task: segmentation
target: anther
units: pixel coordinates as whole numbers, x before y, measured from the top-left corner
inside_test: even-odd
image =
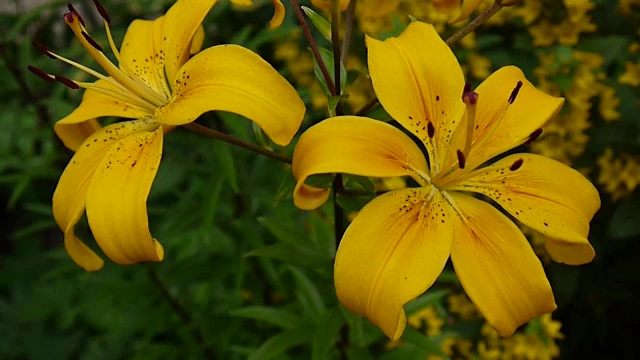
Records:
[[[525,143],[527,145],[531,144],[534,141],[542,134],[543,130],[540,128],[537,129],[529,135],[529,137]]]
[[[52,54],[50,50],[43,45],[38,42],[34,41],[32,43],[34,47],[40,51],[44,54],[53,59],[56,59],[56,57]]]
[[[517,85],[515,87],[509,97],[508,102],[509,104],[513,104],[523,84],[522,81],[518,81]]]
[[[466,159],[464,154],[461,150],[457,150],[457,154],[459,167],[460,169],[464,169],[466,164]]]
[[[515,171],[520,168],[523,164],[523,159],[519,159],[515,161],[509,168],[511,171]]]
[[[43,71],[33,66],[30,65],[26,68],[28,68],[28,70],[37,76],[49,82],[53,82],[55,79]]]
[[[104,20],[108,23],[112,22],[111,21],[111,19],[105,7],[97,0],[93,0],[94,4],[95,5],[97,10]]]
[[[463,94],[463,98],[465,94],[471,92],[471,84],[467,82],[465,82],[465,85],[463,90]]]
[[[54,75],[55,80],[56,80],[61,83],[70,88],[75,90],[80,88],[75,82],[70,79],[63,76],[56,75],[55,77]]]
[[[74,14],[79,19],[80,23],[84,26],[86,26],[84,21],[83,19],[76,10],[69,2],[67,5],[67,6],[70,12],[69,14]],[[67,14],[65,14],[65,18],[67,15]],[[73,22],[73,20],[69,21],[72,22]]]
[[[80,32],[85,39],[85,40],[97,50],[101,52],[103,51],[102,47],[92,38],[84,31]]]
[[[435,128],[432,122],[430,120],[427,125],[427,133],[429,137],[429,138],[433,138],[435,134]]]

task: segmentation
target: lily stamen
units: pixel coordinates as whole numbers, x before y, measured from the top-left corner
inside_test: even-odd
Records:
[[[101,47],[96,48],[90,40],[91,38],[82,24],[82,21],[75,21],[76,18],[80,19],[78,12],[71,12],[64,15],[64,20],[74,33],[85,49],[91,56],[105,71],[109,75],[117,82],[123,86],[134,95],[156,107],[162,106],[168,100],[150,88],[143,82],[135,76],[131,76],[122,71],[107,58],[101,50]]]
[[[52,76],[37,68],[33,66],[30,65],[27,67],[29,71],[30,71],[37,76],[41,78],[46,81],[51,82],[55,81],[55,80]]]
[[[465,87],[465,91],[463,94],[462,99],[467,109],[466,114],[466,121],[467,125],[466,134],[466,139],[464,148],[462,152],[466,158],[469,154],[473,139],[473,134],[475,127],[475,123],[477,103],[479,97],[477,93],[470,90],[470,88],[467,92],[467,87]],[[462,169],[465,166],[461,166]]]

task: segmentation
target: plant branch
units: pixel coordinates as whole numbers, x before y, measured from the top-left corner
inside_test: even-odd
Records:
[[[258,146],[245,142],[227,134],[221,132],[196,123],[190,123],[182,126],[187,129],[206,136],[224,141],[231,144],[262,155],[266,156],[284,163],[291,164],[292,160],[285,156]]]
[[[336,91],[336,87],[321,56],[317,45],[314,39],[309,26],[306,20],[298,0],[290,0],[293,10],[300,24],[303,31],[305,37],[317,62],[329,90],[332,95],[335,95]]]
[[[447,45],[451,46],[453,44],[458,41],[481,25],[494,15],[501,9],[506,5],[502,4],[501,0],[496,0],[493,5],[473,20],[460,30],[454,34],[446,40]]]
[[[355,116],[363,116],[369,111],[377,104],[379,103],[379,101],[377,97],[376,97],[372,99],[359,110],[356,112]]]
[[[344,35],[341,52],[341,62],[346,64],[346,58],[348,54],[352,36],[354,19],[356,4],[357,0],[351,0],[347,9],[345,26]]]
[[[330,9],[331,17],[331,35],[333,55],[334,74],[334,78],[335,90],[331,95],[337,96],[341,96],[341,80],[340,75],[341,71],[341,61],[340,32],[340,16],[339,1],[332,0]]]

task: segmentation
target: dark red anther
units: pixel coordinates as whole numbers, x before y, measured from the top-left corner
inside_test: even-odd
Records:
[[[33,41],[32,43],[34,47],[40,51],[44,54],[53,59],[57,59],[56,58],[51,52],[48,48],[36,41]]]
[[[519,169],[523,164],[523,159],[519,159],[515,161],[509,168],[511,171],[515,171]]]
[[[93,0],[94,4],[95,5],[97,10],[104,20],[108,23],[112,22],[111,21],[111,19],[105,7],[97,0]]]
[[[28,70],[37,76],[49,82],[53,82],[54,80],[51,76],[47,74],[43,71],[33,66],[30,65],[26,68],[28,68]]]
[[[75,90],[80,88],[75,82],[70,79],[63,76],[55,75],[57,76],[54,76],[57,81],[61,83],[70,88]]]
[[[509,104],[513,104],[523,84],[522,81],[518,81],[517,85],[515,87],[509,97],[508,102]]]
[[[103,51],[102,47],[92,38],[84,31],[81,32],[82,35],[85,39],[90,44],[97,50],[101,52]]]
[[[74,21],[73,16],[74,15],[75,15],[83,26],[86,26],[84,21],[83,19],[73,6],[69,3],[67,6],[70,12],[65,14],[64,16],[67,21],[71,23]]]
[[[467,103],[467,102],[472,105],[474,105],[477,103],[479,95],[475,92],[470,92],[465,92],[463,95],[463,102]]]
[[[433,138],[435,134],[435,128],[432,122],[430,120],[427,125],[427,131],[429,138]]]
[[[457,150],[457,154],[459,167],[460,169],[464,169],[466,164],[466,159],[464,154],[461,150]]]
[[[525,143],[527,145],[531,144],[534,141],[542,134],[543,130],[540,128],[537,129],[529,135],[529,137]]]
[[[467,82],[465,82],[465,85],[463,90],[463,94],[463,98],[465,94],[471,92],[471,84]]]

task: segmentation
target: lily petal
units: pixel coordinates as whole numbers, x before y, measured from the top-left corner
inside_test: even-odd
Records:
[[[534,132],[539,131],[546,122],[561,109],[564,99],[551,96],[539,90],[527,80],[519,68],[512,66],[506,66],[493,73],[477,88],[478,102],[476,117],[476,127],[470,153],[467,160],[467,168],[472,169],[489,160],[495,156],[522,144],[529,139]],[[521,83],[518,92],[514,89]]]
[[[170,93],[169,84],[167,83],[164,66],[167,58],[163,48],[163,33],[165,16],[152,20],[134,20],[129,26],[122,42],[120,53],[120,68],[126,72],[142,80],[151,88],[159,94],[163,94],[168,97]]]
[[[141,118],[148,117],[149,113],[142,109],[123,102],[101,93],[93,90],[87,89],[84,94],[80,105],[71,113],[54,124],[54,130],[57,135],[69,149],[76,151],[85,139],[89,135],[100,128],[100,124],[96,120],[96,118],[110,116],[125,118]],[[94,83],[97,86],[109,89],[114,87],[103,80],[99,80]]]
[[[369,68],[374,88],[380,102],[390,115],[425,144],[435,172],[440,169],[445,161],[444,155],[437,154],[446,154],[452,136],[460,122],[465,110],[465,106],[461,99],[465,83],[460,65],[451,50],[439,36],[433,26],[419,22],[412,22],[399,37],[379,41],[370,37],[366,38]]]
[[[58,225],[65,235],[64,240],[66,249],[71,258],[80,266],[88,271],[96,271],[103,267],[103,261],[94,252],[75,236],[74,227],[84,212],[87,191],[96,169],[105,155],[115,142],[132,133],[143,129],[148,125],[142,121],[130,121],[111,125],[104,128],[91,135],[84,144],[77,151],[65,169],[59,181],[53,196],[53,215]]]
[[[73,151],[77,151],[85,140],[95,132],[102,128],[99,122],[95,119],[89,119],[76,123],[56,123],[54,126],[54,130],[56,134],[66,147]]]
[[[406,323],[403,305],[428,289],[434,282],[444,267],[449,256],[453,235],[451,207],[447,204],[440,192],[431,188],[404,189],[390,192],[377,197],[364,207],[346,231],[340,245],[336,256],[334,277],[337,295],[341,303],[351,311],[366,317],[382,329],[391,340],[397,340],[403,333]]]
[[[317,174],[330,173],[345,173],[357,175],[377,177],[410,176],[421,182],[418,172],[427,173],[428,169],[425,157],[417,145],[399,129],[383,122],[367,118],[351,116],[343,116],[327,119],[312,127],[302,134],[294,150],[292,166],[297,183],[294,192],[294,202],[297,207],[308,210],[317,208],[327,200],[330,190],[316,188],[303,184],[307,177]]]
[[[192,44],[192,40],[209,11],[217,2],[217,0],[178,0],[167,12],[164,18],[162,28],[162,37],[165,62],[165,70],[169,85],[173,84],[179,70],[189,59],[190,52]]]
[[[569,265],[581,265],[592,261],[595,257],[595,251],[588,241],[569,243],[571,242],[560,241],[556,239],[548,237],[545,237],[545,241],[544,246],[551,259],[557,262]]]
[[[274,29],[280,26],[284,20],[285,16],[285,8],[281,1],[279,0],[272,0],[272,3],[274,7],[274,14],[269,24],[269,28]]]
[[[488,203],[463,194],[451,193],[454,204],[460,215],[458,223],[453,225],[454,231],[454,239],[451,251],[451,258],[457,275],[466,292],[490,325],[496,329],[501,336],[508,337],[521,325],[540,315],[554,311],[556,307],[551,287],[545,275],[543,267],[524,236],[517,226],[504,215]]]
[[[477,170],[470,174],[468,179],[456,185],[453,189],[477,192],[492,198],[513,216],[524,224],[552,239],[552,258],[557,261],[570,264],[583,264],[591,261],[596,254],[587,239],[589,231],[589,223],[600,206],[600,200],[597,190],[586,178],[577,171],[557,161],[536,154],[514,154],[503,159],[490,166]],[[568,251],[572,247],[575,251]]]
[[[91,229],[98,244],[106,255],[115,262],[124,265],[145,261],[162,261],[164,254],[163,247],[149,234],[146,201],[161,158],[163,138],[162,127],[150,132],[146,131],[135,133],[121,139],[111,147],[96,170],[87,192],[86,211]]]
[[[174,100],[156,111],[155,118],[161,123],[168,125],[182,125],[193,121],[204,112],[214,110],[229,111],[246,117],[258,124],[277,145],[287,145],[297,131],[303,119],[305,106],[295,89],[269,64],[250,50],[234,45],[221,45],[209,48],[201,52],[188,61],[181,69],[173,87],[175,96]]]

